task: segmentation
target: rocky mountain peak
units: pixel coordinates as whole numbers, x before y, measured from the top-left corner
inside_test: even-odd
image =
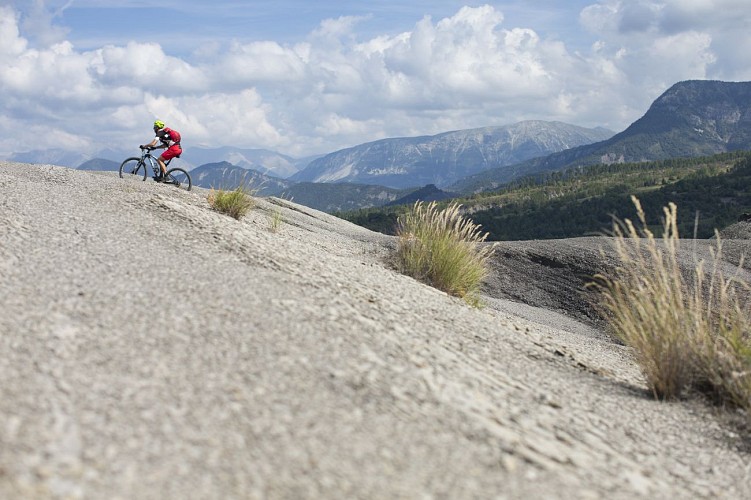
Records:
[[[634,123],[627,131],[639,133],[662,133],[676,129],[701,135],[706,139],[729,145],[729,149],[741,149],[749,146],[749,128],[751,128],[751,82],[732,82],[691,80],[677,83],[655,100],[643,118]]]

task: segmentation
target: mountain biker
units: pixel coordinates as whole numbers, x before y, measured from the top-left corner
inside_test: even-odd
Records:
[[[178,132],[165,126],[164,122],[160,120],[156,120],[153,125],[153,129],[156,135],[152,142],[146,145],[140,145],[141,149],[167,149],[157,158],[160,168],[160,175],[154,178],[155,181],[162,182],[166,173],[166,166],[165,162],[181,155],[182,151],[180,143],[181,137]],[[157,146],[158,141],[162,144]]]

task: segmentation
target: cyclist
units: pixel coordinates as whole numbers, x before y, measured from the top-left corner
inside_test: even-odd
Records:
[[[178,132],[170,128],[166,127],[164,122],[160,120],[156,120],[153,125],[153,129],[156,135],[152,142],[146,145],[141,145],[140,149],[167,149],[157,158],[160,168],[160,175],[153,179],[157,182],[162,182],[166,171],[166,166],[165,162],[181,155],[182,151],[180,143],[182,138]],[[160,142],[159,146],[156,145]]]

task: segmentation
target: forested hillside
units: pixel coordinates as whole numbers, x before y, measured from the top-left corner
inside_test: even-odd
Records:
[[[692,237],[698,215],[697,237],[712,237],[715,228],[720,229],[736,221],[739,215],[751,210],[751,152],[733,152],[708,157],[625,164],[596,165],[527,177],[494,192],[475,195],[469,198],[456,199],[475,222],[481,224],[493,240],[517,240],[566,238],[604,233],[612,227],[612,216],[622,218],[635,216],[629,195],[634,194],[639,197],[651,222],[658,228],[661,207],[672,201],[678,205],[680,230],[683,237]],[[406,206],[367,210],[338,214],[347,220],[380,232],[393,233],[398,215],[405,212]]]

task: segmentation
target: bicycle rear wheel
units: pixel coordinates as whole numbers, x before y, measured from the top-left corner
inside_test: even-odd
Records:
[[[120,178],[132,177],[141,177],[145,181],[147,177],[147,171],[145,163],[139,158],[134,156],[123,161],[119,168],[119,174]]]
[[[190,176],[187,171],[181,168],[177,167],[168,170],[165,176],[164,183],[174,185],[179,188],[188,191],[190,191],[192,187],[192,180]]]

